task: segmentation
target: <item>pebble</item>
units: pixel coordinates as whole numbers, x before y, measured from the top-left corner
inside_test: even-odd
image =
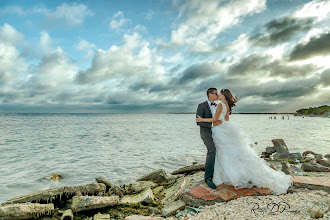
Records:
[[[200,213],[192,214],[188,214],[185,216],[180,217],[179,220],[192,220],[237,219],[294,219],[312,219],[316,218],[321,219],[330,219],[330,210],[329,212],[330,200],[329,193],[319,190],[311,190],[306,189],[299,192],[279,195],[255,196],[257,197],[248,196],[229,201],[230,202],[217,203],[211,206],[199,207],[203,209]],[[178,219],[173,217],[168,220],[173,220]]]

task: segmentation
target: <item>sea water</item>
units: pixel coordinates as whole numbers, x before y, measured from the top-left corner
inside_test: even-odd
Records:
[[[190,165],[194,162],[205,163],[206,148],[200,138],[198,125],[196,126],[194,114],[9,114],[1,113],[0,118],[0,204],[12,198],[50,188],[71,185],[89,184],[95,181],[95,177],[104,177],[117,184],[129,183],[146,173],[159,169],[163,169],[169,173],[183,166]],[[284,140],[291,152],[302,152],[309,150],[322,154],[330,154],[330,118],[311,117],[285,116],[284,121],[279,114],[276,120],[268,118],[272,115],[257,114],[253,115],[235,114],[230,117],[231,121],[240,124],[253,141],[257,142],[256,150],[259,154],[272,144],[271,140],[280,138]],[[53,172],[62,175],[63,179],[57,183],[44,178]]]

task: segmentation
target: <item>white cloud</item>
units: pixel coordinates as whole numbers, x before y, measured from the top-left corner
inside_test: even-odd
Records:
[[[328,0],[321,0],[323,1],[318,0],[314,0],[306,4],[300,9],[296,11],[293,15],[293,17],[300,18],[316,17],[318,21],[325,19],[330,12],[330,1]]]
[[[52,12],[46,11],[45,14],[48,19],[52,21],[64,21],[65,23],[66,24],[71,26],[76,25],[82,24],[85,18],[93,15],[92,11],[86,6],[84,4],[72,3],[73,4],[62,3],[61,5],[57,7],[55,11]],[[41,10],[42,12],[45,10]]]
[[[161,64],[162,58],[155,54],[155,50],[151,50],[149,47],[149,43],[136,33],[129,35],[124,35],[124,44],[120,46],[114,45],[108,50],[106,51],[99,49],[95,53],[91,67],[85,71],[81,71],[76,80],[81,83],[97,83],[115,79],[125,79],[126,81],[139,80],[143,78],[151,77],[150,80],[159,78],[165,71]]]
[[[122,11],[118,11],[113,17],[109,24],[112,29],[118,31],[119,31],[121,27],[131,21],[129,20],[131,19],[126,19],[124,16]]]
[[[3,15],[10,14],[15,14],[21,16],[25,16],[26,14],[26,13],[21,7],[17,6],[8,6],[6,7],[5,7],[1,9],[0,10],[0,14],[5,14]]]
[[[5,84],[10,85],[8,84],[13,84],[13,82],[19,75],[24,73],[26,71],[27,67],[24,61],[19,56],[19,52],[13,45],[3,42],[2,43],[0,39],[0,85],[4,83]]]
[[[23,34],[22,34],[15,29],[15,28],[10,25],[6,23],[2,26],[0,26],[0,42],[10,43],[11,44],[15,45],[19,43],[23,42],[24,38]]]
[[[86,52],[86,56],[87,58],[92,56],[94,55],[94,51],[96,47],[96,45],[92,43],[85,40],[81,39],[77,45],[76,44],[76,48],[77,50]]]
[[[225,30],[239,23],[242,17],[251,14],[260,12],[266,8],[266,0],[241,0],[231,1],[225,4],[219,4],[219,0],[202,1],[204,0],[195,0],[193,1],[188,1],[180,7],[180,18],[186,15],[183,23],[180,23],[176,29],[172,30],[171,37],[171,41],[173,44],[180,45],[186,44],[190,45],[192,50],[204,52],[208,51],[212,49],[211,42],[215,40],[218,34]]]

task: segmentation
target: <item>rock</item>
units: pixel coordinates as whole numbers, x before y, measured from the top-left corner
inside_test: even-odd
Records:
[[[322,159],[316,159],[315,161],[323,166],[330,167],[330,162],[327,161]]]
[[[44,215],[51,215],[54,210],[54,204],[49,204],[29,203],[23,203],[21,204],[9,204],[1,206],[0,207],[0,218],[1,220],[14,219],[29,219],[37,217]]]
[[[291,171],[288,166],[286,162],[281,162],[282,167],[281,171],[288,175],[294,176],[293,175],[291,172]]]
[[[323,159],[323,156],[321,154],[317,154],[312,151],[306,151],[302,153],[302,156],[306,157],[309,153],[310,154],[314,155],[314,159]]]
[[[68,209],[64,211],[62,215],[61,220],[73,220],[73,213],[71,209]]]
[[[283,139],[273,139],[272,142],[274,145],[274,149],[275,147],[276,152],[281,153],[289,153],[289,151]]]
[[[296,173],[294,174],[299,173],[305,172],[304,171],[296,166],[292,165],[288,168],[290,168],[291,173]]]
[[[323,166],[319,164],[311,162],[307,163],[303,163],[301,167],[301,169],[302,169],[306,172],[330,172],[330,168],[328,167]]]
[[[128,216],[123,220],[163,220],[163,218],[161,217],[143,216],[141,215],[131,215],[133,216]]]
[[[300,153],[278,153],[278,152],[273,155],[274,160],[278,160],[285,161],[292,163],[298,163],[299,159],[300,161],[301,155]]]
[[[106,188],[106,192],[107,191],[111,188],[112,188],[112,185],[110,181],[104,178],[100,177],[94,179],[99,183],[101,183],[105,184]]]
[[[137,181],[151,181],[159,184],[169,179],[169,178],[166,172],[162,169],[155,171],[145,175],[138,179]]]
[[[150,187],[150,188],[154,188],[158,185],[157,184],[151,181],[137,181],[139,182],[135,182],[129,185],[129,190],[130,194],[133,194],[141,192],[147,188]]]
[[[51,175],[46,176],[46,178],[52,181],[57,182],[62,179],[64,178],[59,174],[53,173],[49,174]]]
[[[108,207],[117,205],[119,202],[119,197],[117,196],[109,196],[111,197],[105,196],[74,196],[72,199],[71,209],[76,212],[94,209]]]
[[[48,202],[58,198],[61,200],[62,196],[67,196],[65,197],[70,198],[73,196],[77,194],[77,192],[80,192],[85,195],[104,194],[106,189],[106,186],[102,183],[96,184],[98,183],[92,183],[94,184],[90,184],[79,186],[67,186],[58,188],[54,188],[26,195],[16,198],[9,200],[3,204],[23,203],[28,202],[40,202],[38,201]]]
[[[121,187],[117,185],[113,185],[112,188],[110,188],[107,194],[108,195],[116,195],[120,197],[123,197],[124,193],[124,191]]]
[[[93,220],[110,220],[111,218],[110,214],[105,214],[97,213],[99,214],[95,214],[93,218]]]
[[[138,194],[134,195],[127,195],[122,198],[121,203],[135,204],[144,202],[145,203],[152,203],[154,200],[154,196],[150,187],[148,188],[145,189],[145,190]]]
[[[325,156],[324,154],[324,158],[328,159],[329,161],[330,159],[330,154],[326,154]]]
[[[161,202],[163,203],[161,204],[167,204],[173,202],[178,196],[182,191],[188,187],[190,183],[190,179],[185,177],[181,177],[183,178],[178,179],[178,181],[172,186],[163,190],[161,193],[162,196],[164,197]]]
[[[171,174],[174,175],[180,174],[184,174],[186,175],[201,171],[204,171],[205,169],[205,164],[195,164],[193,165],[184,167],[172,172]]]
[[[307,211],[309,212],[311,218],[322,218],[324,214],[324,212],[319,208],[313,208]]]
[[[171,215],[176,214],[176,212],[184,209],[186,205],[182,200],[179,200],[175,201],[171,203],[165,205],[162,210],[162,214],[166,216],[170,216]]]
[[[268,154],[272,154],[276,152],[276,151],[275,147],[266,147],[266,153]]]

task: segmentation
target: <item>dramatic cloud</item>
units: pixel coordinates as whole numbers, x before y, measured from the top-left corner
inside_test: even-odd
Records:
[[[171,40],[172,44],[181,46],[185,44],[189,45],[191,50],[195,52],[203,52],[212,51],[214,46],[210,43],[215,41],[219,33],[239,23],[242,18],[247,15],[260,12],[266,8],[266,0],[247,0],[231,1],[227,3],[220,2],[217,0],[208,1],[206,5],[204,0],[197,0],[195,1],[188,1],[181,5],[180,4],[181,16],[185,18],[184,22],[180,23],[176,29],[171,32]]]
[[[290,54],[290,60],[293,61],[307,59],[312,57],[315,56],[329,55],[330,53],[330,32],[328,32],[316,37],[312,37],[307,43],[302,43],[295,46]]]
[[[276,19],[271,21],[264,26],[265,31],[260,33],[256,34],[250,38],[254,45],[259,46],[265,46],[263,47],[273,46],[277,44],[285,42],[289,40],[297,34],[302,34],[306,31],[310,30],[313,26],[313,19],[309,18],[301,19],[297,19],[290,17],[283,17],[285,18]]]
[[[288,78],[300,76],[304,76],[317,70],[319,70],[317,66],[311,64],[301,65],[293,65],[283,60],[274,59],[271,55],[260,54],[256,53],[257,54],[252,54],[239,60],[238,62],[230,66],[228,72],[228,76],[237,78],[238,77],[264,77],[262,78],[271,77],[275,77],[279,76],[284,78]]]
[[[113,45],[107,52],[98,48],[93,59],[92,66],[88,69],[79,73],[76,80],[77,82],[82,84],[91,83],[97,83],[113,79],[119,80],[122,78],[130,79],[131,78],[151,77],[157,78],[159,75],[164,73],[164,68],[159,64],[162,58],[156,55],[149,47],[149,43],[141,38],[137,33],[124,36],[124,44],[120,46]]]

